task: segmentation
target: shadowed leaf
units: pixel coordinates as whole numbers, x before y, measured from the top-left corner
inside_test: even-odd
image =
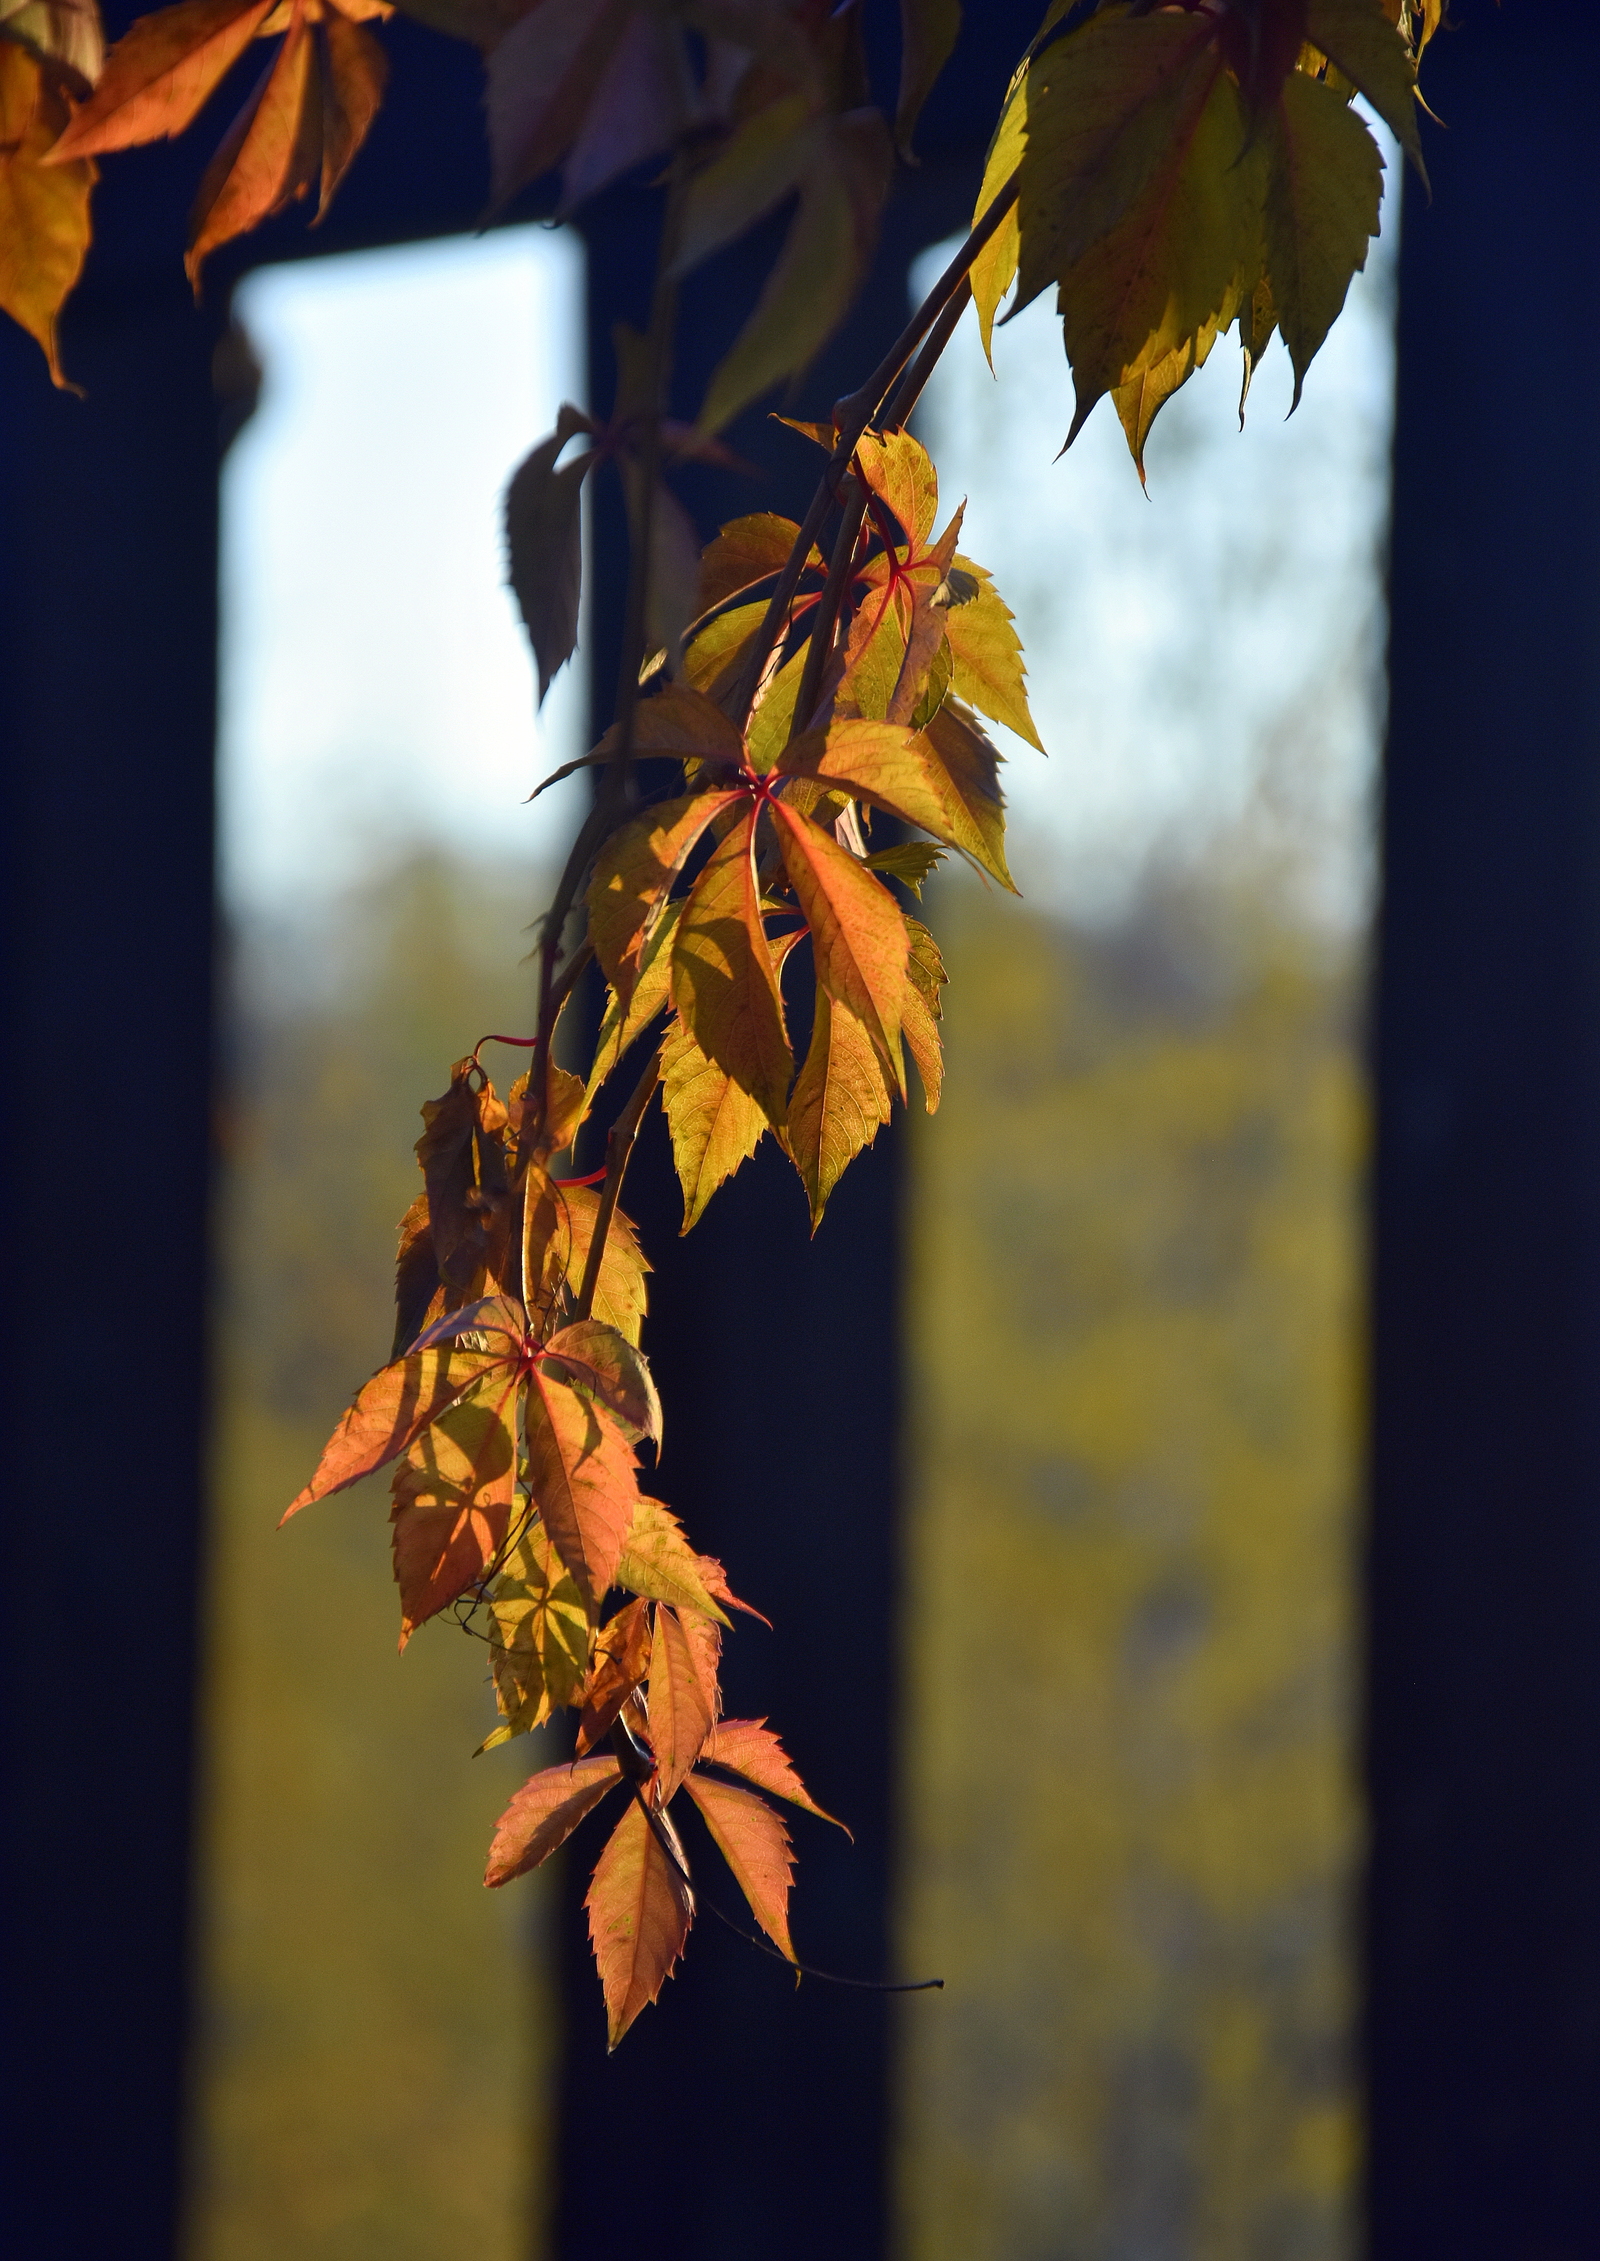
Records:
[[[732,790],[688,794],[651,808],[613,834],[598,852],[587,896],[591,936],[599,963],[625,1006],[630,1000],[645,948],[665,907],[666,893],[707,826],[743,796]]]
[[[961,25],[961,0],[900,0],[902,50],[895,128],[896,142],[903,157],[912,162],[911,140],[916,121],[955,44]]]
[[[515,1376],[508,1376],[448,1410],[414,1440],[394,1477],[392,1518],[393,1567],[402,1607],[401,1649],[418,1627],[483,1577],[508,1534],[515,1478]]]
[[[283,1522],[306,1506],[351,1485],[393,1459],[483,1376],[503,1362],[496,1356],[447,1346],[410,1355],[382,1369],[360,1390],[325,1449],[313,1477],[285,1511]]]
[[[612,1325],[592,1319],[566,1326],[547,1340],[545,1364],[565,1374],[566,1378],[600,1400],[634,1442],[649,1438],[659,1446],[662,1438],[662,1406],[648,1367],[639,1349]]]
[[[593,428],[590,419],[581,411],[563,403],[554,433],[533,449],[514,474],[505,492],[504,517],[508,576],[534,653],[538,677],[538,701],[542,705],[551,681],[576,648],[581,605],[582,555],[580,490],[597,457],[592,449],[561,466],[557,460],[570,439]]]
[[[1368,240],[1378,233],[1384,161],[1368,130],[1332,88],[1296,72],[1289,77],[1265,128],[1270,166],[1265,218],[1267,261],[1274,309],[1295,373],[1294,405],[1298,405],[1306,371],[1342,308],[1352,275],[1365,264]]]
[[[497,1703],[506,1723],[488,1737],[482,1748],[491,1749],[540,1725],[556,1708],[573,1703],[588,1673],[592,1625],[581,1594],[561,1563],[541,1522],[534,1520],[509,1550],[487,1600],[493,1633],[490,1653]]]
[[[40,344],[56,386],[66,385],[57,351],[56,324],[61,309],[79,277],[91,237],[90,197],[97,170],[86,158],[66,165],[53,160],[69,112],[64,97],[48,81],[33,55],[12,40],[0,40],[0,307]]]
[[[608,1621],[597,1637],[593,1661],[583,1690],[575,1745],[580,1754],[606,1734],[631,1694],[641,1686],[648,1674],[653,1634],[647,1601],[634,1599]]]
[[[942,1090],[942,1040],[938,1029],[943,1009],[939,993],[948,980],[939,949],[929,929],[909,916],[906,923],[910,945],[906,992],[903,1004],[903,1032],[923,1083],[926,1112],[937,1112]]]

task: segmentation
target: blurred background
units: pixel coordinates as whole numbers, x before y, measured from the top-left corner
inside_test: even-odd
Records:
[[[927,899],[949,968],[945,1104],[913,1127],[905,1175],[907,1408],[897,1933],[903,1967],[944,1973],[947,1992],[905,2003],[897,2028],[896,2236],[907,2261],[1313,2261],[1352,2255],[1361,2134],[1354,2081],[1353,1885],[1361,1850],[1353,1733],[1366,1106],[1360,1018],[1372,883],[1392,381],[1393,198],[1381,240],[1292,420],[1281,353],[1259,372],[1240,437],[1237,358],[1225,346],[1157,424],[1144,493],[1106,406],[1059,462],[1071,389],[1045,307],[998,333],[992,376],[968,318],[921,413],[946,500],[1018,615],[1045,758],[1007,745],[1012,861],[1024,900],[941,874]],[[498,498],[509,471],[582,385],[582,250],[565,232],[525,230],[259,271],[234,299],[264,381],[224,471],[221,822],[226,971],[200,1948],[188,2249],[196,2261],[524,2258],[547,2196],[548,2087],[560,2040],[539,1885],[486,1896],[476,1881],[493,1816],[539,1755],[526,1744],[472,1760],[493,1713],[479,1651],[435,1624],[398,1660],[381,1482],[273,1530],[349,1392],[386,1351],[393,1226],[412,1195],[417,1108],[484,1031],[527,1029],[529,929],[575,816],[577,785],[525,805],[532,785],[583,741],[576,669],[534,718],[533,680],[499,558]]]

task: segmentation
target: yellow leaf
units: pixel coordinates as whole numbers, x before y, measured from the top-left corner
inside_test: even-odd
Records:
[[[66,385],[57,353],[56,324],[61,308],[78,279],[91,237],[90,196],[97,169],[87,159],[51,165],[43,161],[68,122],[68,104],[46,80],[35,57],[13,41],[0,39],[0,307],[37,341],[45,354],[54,383]]]
[[[662,1503],[642,1495],[616,1571],[616,1584],[637,1596],[700,1612],[726,1627],[732,1624],[708,1588],[701,1560],[683,1535],[680,1523]]]
[[[769,1122],[761,1105],[702,1051],[680,1018],[665,1037],[662,1052],[662,1090],[677,1171],[684,1194],[684,1233],[699,1219],[714,1190],[753,1153]]]
[[[945,618],[952,663],[952,687],[960,697],[1044,752],[1029,710],[1021,643],[1014,626],[1014,616],[1001,598],[989,572],[974,561],[958,553],[954,561],[958,571],[977,584],[976,591],[962,602],[951,602]]]
[[[804,1184],[810,1206],[813,1233],[820,1223],[828,1197],[851,1160],[875,1139],[878,1129],[891,1118],[891,1097],[874,1043],[860,1020],[845,1006],[833,999],[819,980],[816,987],[812,1040],[790,1099],[786,1143]]]
[[[867,430],[857,443],[856,462],[870,490],[893,512],[908,541],[921,551],[931,535],[938,509],[938,482],[935,468],[925,449],[909,434],[895,429],[879,433]]]
[[[597,853],[587,896],[591,940],[603,970],[625,1004],[630,1002],[645,948],[666,906],[667,892],[707,826],[741,797],[734,791],[688,794],[651,808],[613,834]]]
[[[492,1628],[490,1655],[498,1707],[506,1722],[482,1746],[488,1750],[538,1726],[557,1708],[572,1703],[588,1672],[592,1632],[590,1617],[575,1582],[560,1561],[541,1522],[534,1519],[509,1551],[487,1599]]]
[[[1365,97],[1388,125],[1425,184],[1427,178],[1418,132],[1415,68],[1405,40],[1382,0],[1309,0],[1306,35]]]
[[[683,902],[670,901],[643,948],[631,999],[624,1010],[615,990],[609,990],[584,1099],[586,1110],[596,1093],[633,1044],[667,1006],[672,949]]]
[[[730,831],[710,857],[690,893],[673,952],[672,998],[700,1049],[754,1099],[775,1127],[784,1120],[792,1062],[773,954],[763,928],[754,849],[757,815],[753,807]]]
[[[810,929],[818,981],[863,1023],[900,1092],[905,1091],[900,1026],[908,948],[904,918],[889,891],[825,830],[779,801],[772,803],[786,870]]]
[[[942,958],[931,932],[918,920],[908,917],[906,922],[910,945],[906,993],[903,1005],[903,1030],[923,1083],[926,1112],[937,1112],[942,1088],[942,1043],[938,1025],[943,1015],[939,990],[948,982]]]
[[[632,1343],[637,1344],[647,1303],[645,1280],[650,1268],[639,1247],[632,1221],[619,1209],[615,1209],[601,1262],[593,1306],[593,1317],[614,1327]],[[555,1189],[562,1213],[566,1268],[564,1284],[575,1297],[582,1282],[601,1200],[597,1188],[570,1186]]]
[[[992,336],[997,310],[1016,277],[1020,245],[1019,208],[1014,204],[971,265],[970,280],[984,351],[992,366]],[[1027,73],[1023,70],[1014,79],[988,151],[982,183],[972,219],[975,226],[1016,170],[1024,153],[1027,111]]]

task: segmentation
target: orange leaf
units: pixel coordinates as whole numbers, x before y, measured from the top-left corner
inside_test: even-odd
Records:
[[[590,1672],[582,1692],[576,1746],[580,1755],[607,1732],[629,1697],[644,1681],[649,1669],[652,1640],[649,1604],[638,1598],[616,1613],[600,1631]]]
[[[788,1929],[787,1904],[795,1864],[790,1841],[781,1819],[756,1793],[691,1773],[683,1784],[705,1819],[713,1837],[761,1927],[792,1963],[796,1960]]]
[[[302,13],[293,21],[279,53],[216,152],[201,181],[190,220],[190,242],[184,265],[197,291],[204,257],[219,245],[245,232],[306,194],[321,170],[321,122],[311,27]]]
[[[10,39],[0,42],[0,305],[44,350],[54,383],[66,385],[57,354],[56,321],[62,306],[79,277],[91,237],[89,202],[97,168],[88,160],[56,167],[54,146],[69,114],[65,99],[32,55]]]
[[[904,1073],[900,1047],[900,1025],[909,946],[903,916],[887,888],[820,827],[776,799],[772,804],[786,869],[811,932],[818,981],[865,1025],[903,1095]]]
[[[601,1401],[635,1442],[647,1437],[659,1446],[662,1439],[661,1403],[647,1364],[638,1349],[613,1326],[590,1319],[560,1329],[546,1344],[546,1364],[557,1362],[568,1378]]]
[[[721,1714],[721,1695],[719,1673],[722,1638],[720,1629],[715,1621],[695,1610],[679,1607],[678,1617],[713,1727]],[[707,1584],[719,1567],[712,1558],[700,1557]],[[718,1598],[733,1600],[724,1590]]]
[[[869,488],[890,508],[907,538],[920,551],[930,537],[938,509],[938,481],[933,463],[919,442],[901,430],[865,431],[856,445],[856,461]]]
[[[638,1501],[633,1454],[609,1415],[538,1366],[529,1377],[524,1407],[529,1487],[558,1553],[589,1605],[596,1606],[611,1583]]]
[[[659,1771],[659,1800],[664,1806],[700,1755],[714,1723],[714,1715],[696,1659],[677,1611],[664,1603],[656,1607],[647,1701],[650,1738]]]
[[[845,1006],[833,999],[820,981],[816,984],[813,1037],[790,1100],[786,1143],[806,1189],[814,1233],[831,1192],[851,1160],[875,1139],[878,1129],[891,1118],[891,1099],[877,1052],[862,1022]]]
[[[449,1344],[410,1354],[383,1369],[361,1388],[324,1451],[310,1483],[295,1497],[281,1520],[285,1522],[302,1508],[351,1485],[402,1453],[427,1426],[452,1407],[477,1380],[503,1361],[499,1355],[462,1351]]]
[[[414,1441],[393,1480],[393,1570],[402,1601],[401,1649],[419,1626],[483,1577],[506,1541],[513,1499],[516,1458],[514,1423],[516,1380],[514,1373],[483,1395],[457,1403]]]
[[[678,930],[672,969],[672,997],[699,1048],[759,1105],[775,1128],[783,1123],[793,1062],[785,1027],[777,972],[762,921],[755,857],[756,811],[752,806],[713,852],[691,891]]]
[[[646,943],[663,910],[667,891],[707,826],[741,796],[732,790],[690,794],[655,806],[617,831],[598,851],[587,896],[591,936],[597,957],[625,1008],[629,1002]]]
[[[1010,885],[1003,854],[1003,806],[994,777],[998,754],[972,726],[945,720],[943,708],[920,733],[889,722],[846,719],[834,723],[827,732],[809,732],[786,747],[779,766],[783,774],[816,777],[928,831]],[[983,800],[980,777],[974,774],[974,748],[986,749],[990,757],[987,779],[993,799]],[[988,821],[991,809],[999,823]]]
[[[177,135],[185,129],[254,37],[276,0],[181,0],[181,4],[139,19],[111,49],[93,92],[76,114],[52,153],[54,163]]]
[[[723,1720],[717,1725],[702,1755],[705,1759],[738,1774],[758,1786],[839,1827],[846,1828],[811,1799],[775,1733],[768,1729],[763,1720]]]
[[[321,181],[317,221],[323,219],[380,106],[387,77],[387,59],[377,39],[333,9],[328,9],[317,26],[321,103]]]
[[[538,1772],[515,1794],[499,1820],[491,1846],[485,1878],[486,1885],[494,1888],[542,1864],[566,1839],[581,1820],[621,1777],[616,1758],[604,1754]]]
[[[758,513],[737,519],[722,527],[717,538],[703,551],[697,600],[699,612],[704,613],[762,579],[777,573],[785,564],[799,528],[792,520],[770,513]],[[811,561],[820,563],[814,548]]]
[[[636,1800],[622,1817],[599,1858],[586,1900],[591,1939],[607,2005],[609,2046],[614,2049],[641,2010],[656,1999],[682,1951],[694,1913],[693,1895],[685,1879],[660,1843]]]

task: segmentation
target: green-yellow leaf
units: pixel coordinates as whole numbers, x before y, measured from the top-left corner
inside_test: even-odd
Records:
[[[1388,125],[1426,183],[1417,117],[1416,72],[1404,38],[1382,0],[1309,0],[1306,36],[1362,94]]]
[[[596,1093],[636,1040],[667,1007],[672,947],[682,909],[682,900],[669,901],[643,947],[631,997],[625,1009],[614,989],[609,990],[584,1099],[586,1111]]]
[[[959,553],[954,561],[958,570],[976,583],[976,591],[965,601],[948,607],[945,625],[952,661],[952,687],[957,695],[1044,752],[1027,701],[1022,648],[1012,616],[987,570]]]
[[[556,1709],[573,1703],[588,1671],[592,1632],[590,1617],[575,1583],[560,1561],[540,1520],[533,1519],[504,1557],[503,1567],[487,1596],[492,1629],[490,1655],[498,1707],[505,1722],[481,1746],[486,1751],[538,1726]]]
[[[1379,232],[1383,159],[1367,128],[1330,87],[1295,72],[1288,79],[1266,129],[1270,158],[1265,230],[1268,276],[1280,328],[1295,371],[1294,401],[1297,406],[1306,371],[1343,306],[1351,278],[1365,263],[1368,241]]]
[[[677,1518],[660,1502],[642,1495],[617,1568],[616,1584],[637,1596],[700,1612],[726,1627],[731,1623],[706,1584],[701,1560],[684,1536]]]
[[[714,1190],[752,1154],[769,1123],[765,1111],[723,1069],[705,1056],[681,1020],[675,1020],[662,1045],[662,1090],[676,1166],[684,1196],[683,1232],[687,1232],[700,1217]]]
[[[942,958],[931,932],[917,919],[906,920],[910,946],[903,1014],[903,1032],[923,1082],[926,1112],[937,1112],[942,1088],[942,1042],[939,1031],[942,1007],[939,991],[948,981]]]

